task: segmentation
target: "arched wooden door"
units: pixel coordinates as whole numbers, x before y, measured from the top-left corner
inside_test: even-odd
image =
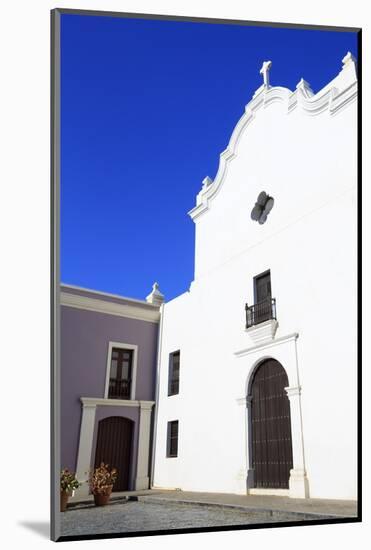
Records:
[[[95,459],[95,467],[99,466],[101,462],[108,463],[111,467],[115,467],[118,472],[118,477],[113,487],[113,491],[124,491],[129,489],[129,474],[132,451],[133,422],[126,418],[114,416],[103,419],[98,424],[98,429]]]
[[[284,388],[288,386],[288,377],[282,365],[276,360],[268,359],[258,367],[253,377],[251,388],[251,397],[252,461],[252,466],[254,470],[254,484],[256,488],[288,488],[290,470],[293,466],[291,432],[290,405],[288,397]]]

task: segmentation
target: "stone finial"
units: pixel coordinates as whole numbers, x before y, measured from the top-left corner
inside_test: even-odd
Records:
[[[308,98],[314,95],[309,83],[302,78],[301,78],[296,87],[297,90],[301,90],[303,92],[304,96],[308,97]]]
[[[310,87],[309,83],[302,78],[301,78],[297,85],[296,84],[296,88],[301,88]]]
[[[160,292],[159,287],[159,283],[155,282],[152,287],[152,292],[146,297],[146,301],[154,305],[161,305],[164,301],[164,295]]]
[[[269,72],[272,65],[272,62],[270,61],[264,61],[259,73],[263,75],[263,85],[268,88],[270,86],[269,81]]]
[[[209,176],[206,176],[203,180],[202,182],[203,186],[202,184],[202,189],[205,189],[214,182],[213,181]]]
[[[343,59],[342,58],[343,68],[344,68],[351,63],[355,63],[356,62],[356,58],[352,55],[350,51],[349,50]]]

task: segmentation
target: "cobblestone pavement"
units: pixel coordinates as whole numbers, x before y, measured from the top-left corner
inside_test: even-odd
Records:
[[[137,501],[115,501],[104,507],[96,507],[91,504],[82,504],[69,509],[61,515],[61,535],[64,536],[148,531],[242,525],[288,521],[296,521],[309,518],[288,512],[252,511],[216,506],[164,502],[160,503]]]

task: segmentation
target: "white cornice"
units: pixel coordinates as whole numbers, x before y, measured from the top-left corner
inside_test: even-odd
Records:
[[[234,355],[239,358],[249,354],[264,350],[279,345],[295,340],[299,337],[299,333],[293,333],[286,336],[281,337],[271,341],[259,344],[255,346],[247,348],[234,352]]]
[[[149,303],[145,300],[141,300],[128,297],[116,294],[99,291],[79,286],[62,283],[60,287],[62,292],[70,292],[68,290],[77,291],[81,294],[78,295],[87,295],[91,294],[95,295],[101,299],[110,298],[118,299],[123,303],[140,305],[144,307],[151,308],[160,307],[156,304]]]
[[[236,125],[231,136],[227,149],[221,153],[217,175],[211,185],[204,185],[197,197],[196,206],[187,213],[195,221],[210,208],[210,203],[220,190],[227,174],[229,162],[235,158],[239,141],[243,132],[255,118],[258,110],[267,108],[278,101],[286,105],[288,114],[297,109],[310,116],[314,116],[327,112],[330,116],[335,115],[357,98],[357,81],[355,63],[353,57],[343,61],[343,68],[335,79],[330,82],[315,95],[305,80],[301,79],[294,92],[284,87],[261,86],[255,93],[251,101],[246,105],[245,112]]]
[[[80,399],[84,407],[109,406],[120,406],[139,407],[145,409],[151,409],[155,403],[154,401],[132,400],[108,399],[103,398],[81,397]]]
[[[126,303],[122,303],[122,304],[106,300],[77,295],[62,291],[60,295],[60,300],[61,306],[64,306],[107,314],[114,315],[139,320],[158,323],[160,318],[160,313],[158,308],[150,307],[146,304]]]

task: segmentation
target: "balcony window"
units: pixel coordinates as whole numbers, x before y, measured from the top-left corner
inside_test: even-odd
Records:
[[[276,303],[275,298],[272,298],[271,293],[271,279],[270,272],[269,270],[254,277],[254,304],[250,305],[246,304],[245,308],[246,312],[246,329],[272,319],[276,320]]]
[[[130,399],[131,392],[132,374],[133,354],[133,350],[129,349],[113,348],[111,356],[110,373],[109,379],[108,398],[119,399]]]

